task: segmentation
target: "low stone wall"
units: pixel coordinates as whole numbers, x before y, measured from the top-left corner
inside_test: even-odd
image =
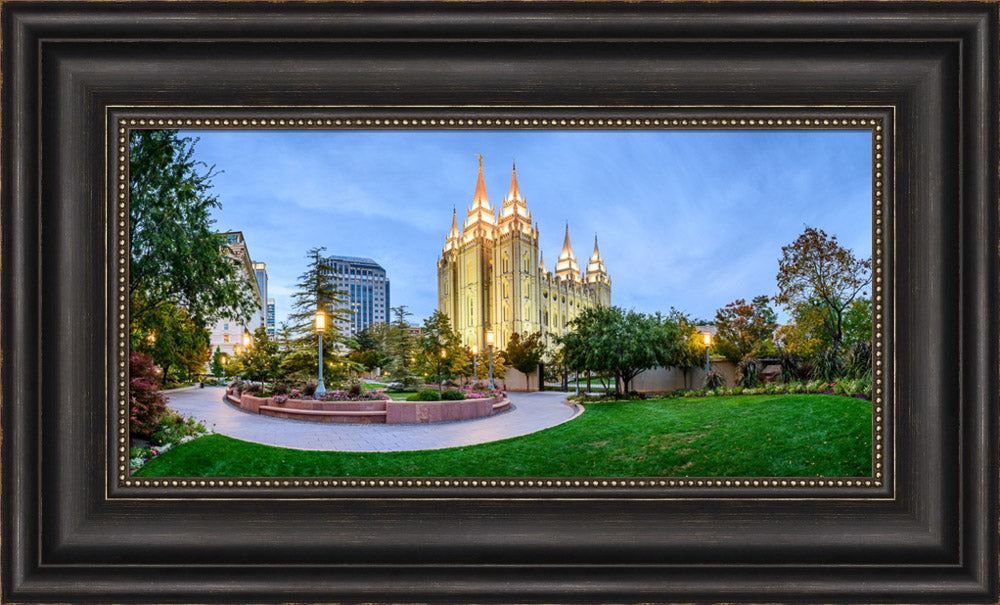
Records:
[[[423,402],[393,401],[386,403],[386,422],[390,424],[401,423],[422,423],[464,420],[488,416],[494,414],[494,406],[501,398],[485,398],[481,399],[470,399],[451,401],[429,401]]]
[[[417,423],[465,420],[488,416],[509,409],[509,400],[502,396],[488,398],[445,401],[414,402],[386,400],[349,401],[324,401],[289,399],[279,403],[272,398],[257,397],[249,394],[240,394],[234,389],[227,389],[226,399],[235,406],[252,413],[281,418],[321,422],[366,423]]]

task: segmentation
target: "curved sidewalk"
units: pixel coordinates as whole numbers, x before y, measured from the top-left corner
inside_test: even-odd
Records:
[[[404,451],[445,448],[479,444],[528,434],[560,424],[577,416],[578,408],[564,402],[565,393],[553,392],[507,393],[512,405],[510,410],[491,417],[462,421],[426,424],[344,424],[318,423],[261,416],[241,410],[223,401],[224,387],[189,387],[165,392],[169,407],[186,416],[192,416],[216,432],[233,438],[275,446],[314,450],[365,451]]]

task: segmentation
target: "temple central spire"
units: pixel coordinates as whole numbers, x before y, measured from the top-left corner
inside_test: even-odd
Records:
[[[469,208],[463,231],[463,240],[468,241],[477,236],[493,237],[493,229],[496,223],[494,208],[489,205],[484,179],[482,163],[482,154],[478,155],[479,167],[476,187],[472,206]]]
[[[500,213],[499,222],[504,231],[518,230],[526,234],[532,234],[531,215],[525,200],[519,189],[516,172],[516,163],[512,168],[512,175],[509,193],[504,199],[502,209]]]

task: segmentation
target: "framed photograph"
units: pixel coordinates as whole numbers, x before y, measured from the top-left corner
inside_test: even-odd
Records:
[[[0,223],[0,345],[2,358],[2,599],[6,602],[761,602],[997,602],[998,418],[997,9],[981,3],[815,4],[316,3],[306,4],[9,2],[2,5],[3,162]],[[842,290],[802,289],[803,252],[820,249],[843,262]],[[198,423],[163,422],[155,395],[174,380],[192,385],[167,394],[182,411],[215,425],[215,434],[184,443]],[[730,330],[732,317],[764,322],[769,331],[750,356]],[[178,355],[190,325],[211,341],[204,358]],[[147,203],[156,187],[169,192],[182,221]],[[613,324],[619,343],[601,353],[594,331]],[[802,330],[847,317],[822,339]],[[158,163],[167,148],[179,159],[170,175]],[[516,359],[555,349],[563,353],[519,365]],[[605,388],[618,403],[595,402]]]

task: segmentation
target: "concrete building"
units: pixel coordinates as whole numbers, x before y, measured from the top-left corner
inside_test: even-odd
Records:
[[[213,354],[217,348],[228,356],[237,353],[237,347],[243,348],[244,334],[252,335],[256,328],[265,324],[265,297],[261,290],[262,284],[266,292],[266,266],[262,263],[255,263],[251,260],[245,239],[240,231],[219,234],[226,239],[226,253],[238,262],[249,284],[253,289],[258,304],[250,318],[245,324],[233,317],[222,317],[210,328],[210,341]]]
[[[332,266],[335,287],[342,293],[344,299],[339,308],[346,311],[346,318],[333,322],[344,337],[350,337],[373,324],[389,322],[390,295],[390,281],[384,268],[370,258],[343,256],[329,256],[326,261]]]
[[[611,305],[611,281],[598,247],[596,235],[592,254],[583,273],[573,252],[567,222],[563,246],[552,273],[547,270],[538,243],[538,226],[532,224],[530,211],[519,189],[514,166],[509,192],[498,215],[488,201],[480,156],[478,179],[473,201],[460,231],[457,219],[457,212],[453,211],[453,222],[438,263],[438,309],[449,316],[452,327],[466,346],[477,345],[480,351],[486,350],[485,332],[492,329],[494,335],[494,347],[504,349],[514,332],[525,335],[540,331],[547,344],[553,344],[552,337],[564,333],[568,323],[587,307]]]

